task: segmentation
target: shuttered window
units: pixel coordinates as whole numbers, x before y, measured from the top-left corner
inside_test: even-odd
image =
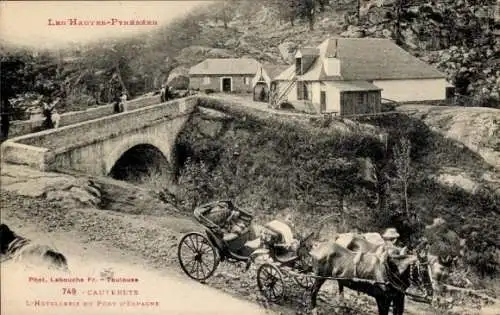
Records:
[[[303,99],[304,91],[304,83],[299,81],[297,81],[297,99],[299,100],[303,100],[304,98]]]

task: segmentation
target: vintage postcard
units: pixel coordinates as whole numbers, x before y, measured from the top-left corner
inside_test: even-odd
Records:
[[[62,314],[102,315],[125,314],[231,315],[238,314],[379,314],[500,315],[500,1],[491,0],[220,0],[212,1],[0,1],[1,164],[0,185],[0,223],[1,315]]]

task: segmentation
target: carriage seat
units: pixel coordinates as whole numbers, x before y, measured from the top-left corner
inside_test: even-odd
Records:
[[[298,240],[294,238],[293,232],[289,225],[278,220],[273,220],[265,225],[265,227],[278,235],[277,243],[273,243],[275,247],[280,247],[284,249],[288,249],[295,250],[298,244]]]
[[[276,259],[277,261],[285,264],[293,261],[298,258],[297,254],[297,250],[299,246],[299,241],[294,238],[293,232],[290,226],[278,220],[274,220],[268,223],[264,226],[278,236],[276,240],[277,241],[272,244],[276,251]]]

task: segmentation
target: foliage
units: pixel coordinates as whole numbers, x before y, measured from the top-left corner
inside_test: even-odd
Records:
[[[387,134],[387,139],[359,131],[341,134],[334,130],[344,122],[338,120],[301,122],[265,115],[260,117],[258,112],[206,99],[200,105],[227,113],[232,116],[216,137],[200,132],[200,117],[193,117],[177,141],[190,149],[184,151],[189,158],[184,164],[180,182],[187,183],[188,188],[181,199],[189,204],[186,209],[217,198],[232,198],[239,204],[254,210],[261,219],[268,219],[280,213],[280,209],[289,209],[302,219],[296,223],[298,229],[306,231],[324,215],[335,215],[323,229],[336,231],[342,226],[344,230],[379,231],[390,226],[397,228],[404,243],[413,247],[423,235],[425,225],[439,215],[448,221],[450,230],[465,238],[476,231],[479,239],[469,244],[465,261],[474,271],[492,274],[499,265],[493,249],[498,248],[500,225],[490,223],[497,221],[500,200],[485,190],[474,194],[441,186],[426,175],[433,171],[427,161],[435,159],[432,149],[441,147],[443,151],[458,154],[467,162],[478,161],[476,157],[463,151],[454,152],[450,143],[430,132],[424,124],[401,114],[359,119],[377,126],[376,133]],[[406,170],[408,166],[412,171],[405,176],[408,186],[408,212],[401,206],[401,193],[391,183],[398,176],[397,165],[400,161]],[[457,242],[445,232],[429,236],[436,252],[457,254]],[[372,163],[372,167],[366,167],[366,158]],[[446,161],[447,156],[441,156],[441,160]]]
[[[400,188],[405,211],[409,218],[411,216],[410,211],[408,203],[408,186],[412,171],[411,166],[411,159],[410,155],[411,151],[411,144],[407,138],[402,138],[399,143],[395,146],[393,155],[394,159],[395,170],[396,176],[395,180]]]

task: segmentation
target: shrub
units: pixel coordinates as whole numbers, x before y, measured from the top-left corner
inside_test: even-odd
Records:
[[[311,231],[319,219],[326,215],[334,215],[323,229],[330,231],[339,230],[339,226],[368,232],[381,231],[390,226],[397,228],[404,243],[412,247],[421,236],[425,224],[429,224],[435,217],[442,216],[461,237],[466,237],[473,231],[489,231],[482,236],[490,246],[497,246],[498,224],[491,224],[498,217],[492,216],[500,204],[499,200],[484,190],[474,196],[464,191],[441,186],[428,176],[441,158],[458,163],[482,163],[467,151],[452,151],[453,144],[432,133],[422,122],[401,114],[359,119],[374,126],[368,129],[350,120],[295,119],[226,103],[207,97],[199,100],[201,106],[224,112],[232,117],[217,137],[210,137],[197,131],[200,116],[193,116],[179,136],[178,141],[191,158],[185,161],[179,181],[184,188],[182,198],[187,203],[194,204],[220,198],[230,198],[254,211],[260,220],[270,220],[283,208],[291,208],[300,218],[297,228],[306,231]],[[395,175],[394,158],[394,148],[402,137],[411,141],[411,165],[414,170],[408,181],[408,207],[411,211],[406,212],[401,196],[390,184]],[[480,257],[472,253],[467,262],[475,265],[486,274],[494,271],[492,256],[487,254]],[[445,252],[454,252],[456,248],[438,239],[436,247]],[[471,222],[475,224],[466,230],[459,229]],[[386,139],[380,139],[377,134],[387,134]]]
[[[500,257],[498,257],[498,247],[492,245],[483,237],[481,237],[479,233],[473,233],[470,238],[467,239],[467,246],[470,250],[466,252],[465,258],[465,262],[470,266],[483,278],[487,276],[494,277],[499,273],[500,269]]]
[[[279,107],[280,109],[291,110],[295,110],[295,108],[291,103],[287,102],[283,102],[282,104],[281,102]]]

